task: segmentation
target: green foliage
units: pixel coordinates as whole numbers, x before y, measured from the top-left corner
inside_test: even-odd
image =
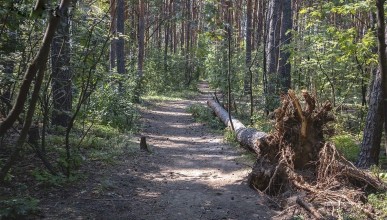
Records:
[[[368,195],[368,204],[372,205],[375,210],[377,215],[377,219],[386,219],[387,217],[387,192],[378,192],[380,193],[375,193]],[[387,184],[387,173],[384,169],[383,171],[380,166],[373,165],[370,167],[370,171],[378,178]]]
[[[345,1],[325,1],[314,4],[310,7],[301,10],[302,17],[306,22],[303,32],[294,33],[291,49],[293,59],[291,59],[293,72],[294,88],[306,89],[317,92],[321,99],[329,99],[338,102],[360,103],[359,95],[363,86],[368,80],[370,70],[376,67],[377,63],[377,55],[373,50],[376,45],[375,35],[371,29],[361,32],[353,26],[340,25],[331,21],[330,17],[336,15],[340,17],[340,22],[344,23],[352,21],[354,13],[363,14],[368,14],[373,4],[369,1],[354,0],[349,2]]]
[[[268,121],[268,117],[264,116],[262,112],[261,113],[257,113],[253,115],[252,119],[253,125],[253,127],[260,131],[267,132],[267,133],[271,131],[272,129],[273,124],[269,119]]]
[[[215,129],[219,129],[225,126],[215,117],[211,109],[207,108],[207,107],[200,104],[193,104],[188,107],[187,112],[191,113],[195,120],[199,122],[206,123],[210,128]]]
[[[332,137],[332,141],[333,141],[338,151],[343,154],[344,157],[349,160],[354,162],[355,161],[356,161],[360,152],[360,148],[356,142],[355,143],[356,137],[353,136],[349,134],[343,134],[341,135],[337,135]]]
[[[133,79],[125,79],[125,77],[119,74],[112,74],[102,82],[101,87],[92,95],[90,105],[83,113],[84,118],[94,117],[100,121],[104,125],[108,125],[114,128],[116,128],[122,131],[135,131],[137,127],[139,115],[137,108],[133,102],[133,88],[135,87],[135,83]]]
[[[293,215],[291,219],[294,220],[304,220],[305,219],[303,215],[295,215],[294,217]]]
[[[31,173],[35,180],[42,184],[46,187],[52,186],[55,187],[62,187],[67,184],[70,183],[74,182],[82,178],[81,175],[72,175],[69,177],[67,177],[61,174],[54,175],[45,170],[40,169],[36,168]]]
[[[235,132],[228,128],[226,128],[224,132],[224,140],[228,143],[234,146],[239,146],[239,143],[237,141]]]
[[[384,193],[370,194],[368,197],[368,203],[371,204],[376,211],[377,215],[377,219],[381,219],[379,220],[386,219],[387,217],[387,192],[382,192]]]
[[[115,137],[105,141],[106,144],[102,145],[100,145],[100,148],[92,148],[88,154],[88,159],[93,160],[101,161],[107,164],[114,164],[119,162],[119,157],[123,155],[128,155],[136,153],[137,145],[133,142],[132,137],[122,134]]]
[[[109,126],[101,124],[95,124],[91,126],[90,134],[100,138],[106,139],[108,140],[113,138],[116,137],[122,133],[119,130],[119,129]]]
[[[340,109],[335,113],[334,114],[336,120],[335,121],[334,126],[335,132],[339,134],[344,133],[349,133],[353,135],[359,135],[359,137],[362,131],[363,133],[364,119],[366,116],[367,111],[365,106],[358,105],[354,104],[346,104],[345,108],[348,108],[348,110],[340,110]]]
[[[66,152],[63,147],[64,137],[60,135],[49,135],[47,138],[48,151],[58,154],[57,164],[60,168],[66,167],[70,165],[72,169],[78,169],[86,160],[101,161],[110,164],[114,164],[120,155],[134,153],[135,146],[129,132],[123,132],[119,129],[109,125],[99,124],[94,124],[86,123],[84,126],[76,125],[74,131],[70,137],[70,145],[74,147],[72,151],[72,156],[69,162],[67,161]],[[82,129],[84,127],[91,127],[86,135]]]
[[[39,213],[38,205],[39,201],[39,200],[29,197],[25,197],[27,198],[18,198],[8,199],[0,201],[0,219],[23,219],[27,217],[28,216],[34,215]]]

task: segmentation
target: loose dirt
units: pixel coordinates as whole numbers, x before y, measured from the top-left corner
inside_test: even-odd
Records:
[[[222,135],[213,133],[204,123],[196,123],[186,109],[190,104],[199,103],[204,105],[209,96],[208,87],[204,84],[199,84],[203,94],[193,100],[167,101],[156,103],[149,103],[148,108],[142,110],[142,117],[144,128],[141,134],[147,137],[147,142],[151,149],[151,153],[139,150],[134,154],[122,155],[120,163],[100,170],[96,167],[85,182],[71,189],[63,190],[59,192],[52,192],[40,199],[43,206],[42,216],[47,219],[142,219],[146,220],[155,219],[252,219],[269,219],[275,214],[266,205],[261,197],[247,185],[247,177],[252,168],[241,162],[242,152],[234,147],[224,144]]]

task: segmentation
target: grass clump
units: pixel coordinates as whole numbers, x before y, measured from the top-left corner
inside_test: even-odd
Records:
[[[352,136],[354,135],[347,134],[343,134],[341,135],[337,135],[332,137],[332,140],[336,147],[339,152],[343,154],[343,155],[346,159],[354,162],[355,161],[358,159],[358,156],[360,152],[360,148],[356,142],[356,137]]]
[[[191,113],[197,122],[206,123],[209,127],[213,129],[218,130],[224,127],[222,123],[220,122],[218,118],[215,117],[211,109],[210,109],[205,106],[198,104],[193,104],[188,107],[187,112]]]
[[[233,132],[230,128],[226,128],[224,134],[224,139],[225,141],[233,146],[239,146],[239,143],[237,141],[235,132]]]
[[[368,203],[373,206],[377,213],[377,218],[375,219],[387,219],[387,192],[383,192],[385,193],[370,194],[368,197]]]

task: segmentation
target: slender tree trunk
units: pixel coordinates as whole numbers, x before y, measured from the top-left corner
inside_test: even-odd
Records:
[[[266,107],[267,111],[272,112],[279,104],[279,100],[277,92],[276,94],[276,89],[278,82],[277,68],[278,62],[279,50],[278,48],[279,44],[280,22],[280,12],[281,4],[280,0],[270,0],[268,10],[267,21],[269,25],[266,27],[268,28],[267,35],[266,62],[267,68],[266,66],[267,72],[267,86],[266,103]]]
[[[52,75],[53,113],[52,111],[52,125],[67,127],[69,121],[72,108],[72,71],[70,67],[70,23],[68,11],[66,11],[60,19],[60,23],[53,41],[51,49]]]
[[[110,45],[110,53],[109,57],[110,65],[110,71],[111,73],[116,66],[116,52],[117,54],[116,47],[117,49],[116,42],[117,44],[116,36],[117,32],[116,17],[116,0],[110,0],[110,26],[112,39]]]
[[[170,23],[169,21],[165,21],[167,22],[165,26],[165,32],[164,30],[165,37],[164,42],[164,72],[166,73],[168,69],[168,51],[169,41],[170,35],[169,37],[170,31]],[[165,17],[169,16],[169,9],[170,9],[169,5],[168,0],[166,0],[165,3]]]
[[[125,33],[125,29],[124,31],[125,25],[125,1],[123,0],[116,0],[117,3],[116,8],[116,18],[117,16],[116,25],[117,29],[118,39],[116,43],[117,48],[116,49],[117,68],[117,72],[120,74],[125,74],[125,53],[124,48],[125,50],[125,41],[123,36]]]
[[[232,120],[231,111],[231,91],[232,93],[231,84],[231,71],[232,59],[231,61],[232,55],[231,47],[232,39],[232,14],[231,7],[232,9],[232,4],[231,0],[226,0],[227,8],[226,14],[227,16],[228,25],[226,28],[227,32],[228,50],[228,69],[227,73],[228,89],[227,98],[228,96],[228,113],[229,119],[231,126],[232,131],[235,131],[235,128]]]
[[[139,0],[138,21],[138,61],[137,80],[135,94],[135,101],[139,103],[140,94],[141,80],[142,82],[143,72],[144,57],[145,47],[145,0]]]
[[[246,15],[247,18],[246,23],[246,69],[244,79],[244,94],[249,94],[251,90],[252,83],[250,80],[250,73],[249,69],[251,65],[252,42],[252,0],[247,0]]]
[[[292,8],[290,0],[282,0],[282,15],[280,41],[281,48],[287,48],[285,47],[291,43],[291,31],[293,22],[292,15]],[[280,50],[280,57],[278,63],[278,72],[281,90],[283,93],[287,93],[287,92],[291,87],[291,65],[289,61],[290,53],[285,49]]]
[[[191,59],[190,51],[191,33],[192,33],[191,30],[191,0],[186,0],[186,20],[187,18],[185,33],[185,49],[186,69],[186,85],[189,85],[191,82],[192,78]]]

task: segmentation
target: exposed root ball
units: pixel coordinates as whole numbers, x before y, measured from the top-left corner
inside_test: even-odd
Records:
[[[264,143],[259,143],[259,147],[261,152],[253,168],[250,178],[250,183],[252,187],[272,195],[292,191],[305,191],[313,201],[323,202],[340,201],[349,204],[349,207],[356,207],[361,210],[370,217],[373,214],[364,209],[356,202],[364,200],[364,193],[358,188],[377,190],[385,189],[385,186],[376,178],[356,168],[352,163],[348,161],[338,152],[333,144],[324,141],[332,132],[327,124],[335,119],[330,113],[332,107],[330,103],[326,102],[317,108],[315,98],[305,91],[302,92],[303,102],[300,101],[291,89],[287,95],[282,96],[282,106],[275,111],[275,116],[276,122],[274,131],[267,136]],[[303,200],[305,206],[309,202]],[[314,216],[319,215],[319,213],[313,213]],[[310,204],[313,210],[314,205]]]

